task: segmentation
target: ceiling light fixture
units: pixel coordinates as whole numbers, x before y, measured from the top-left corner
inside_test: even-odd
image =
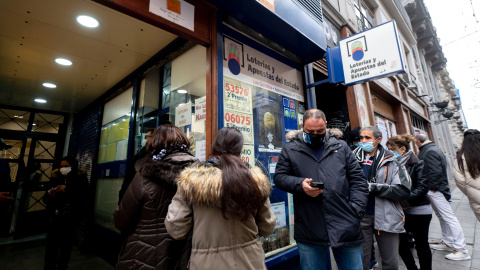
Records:
[[[51,83],[44,83],[42,84],[44,87],[51,88],[56,88],[57,86],[55,84]]]
[[[71,61],[67,59],[61,58],[57,58],[56,57],[55,62],[61,65],[68,66],[72,65],[72,61]]]
[[[179,92],[177,93],[184,94],[188,92],[189,91],[182,89],[176,91]]]
[[[77,22],[86,27],[90,28],[94,28],[98,27],[99,23],[95,18],[89,16],[83,15],[81,15],[77,17]]]
[[[44,99],[43,99],[38,98],[34,100],[35,102],[40,103],[44,103],[48,102]]]

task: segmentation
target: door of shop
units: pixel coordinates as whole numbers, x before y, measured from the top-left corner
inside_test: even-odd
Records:
[[[46,218],[45,205],[41,199],[47,188],[55,162],[61,159],[63,151],[66,128],[65,122],[67,118],[65,114],[54,112],[47,112],[29,109],[6,107],[1,106],[0,111],[0,135],[11,148],[1,151],[0,158],[8,162],[10,169],[10,179],[2,179],[2,188],[12,193],[15,200],[9,207],[8,218],[4,220],[1,235],[12,234],[16,239],[43,232],[47,223]]]

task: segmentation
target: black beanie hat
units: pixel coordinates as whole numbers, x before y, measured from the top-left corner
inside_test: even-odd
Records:
[[[360,141],[360,133],[361,127],[357,127],[353,129],[350,134],[350,139],[352,142],[355,141]]]

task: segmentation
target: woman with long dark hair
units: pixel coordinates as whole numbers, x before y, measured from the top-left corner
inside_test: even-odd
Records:
[[[428,241],[429,226],[432,218],[432,209],[427,195],[428,189],[428,180],[424,170],[424,162],[417,157],[410,148],[410,143],[416,140],[414,136],[407,134],[403,134],[389,138],[386,144],[389,150],[395,154],[399,163],[406,168],[411,180],[411,192],[406,201],[401,203],[404,208],[405,218],[405,230],[412,233],[415,240],[415,246],[419,260],[420,265],[420,269],[425,270],[432,269],[432,257],[430,247]],[[407,233],[402,233],[400,237],[399,253],[408,270],[418,270],[413,256],[409,246]]]
[[[267,236],[273,233],[276,221],[275,217],[270,208],[269,196],[271,191],[271,185],[269,180],[258,167],[249,169],[247,164],[240,159],[240,154],[243,148],[243,136],[239,130],[235,128],[227,127],[220,130],[212,147],[212,157],[198,166],[189,168],[182,172],[177,180],[178,190],[170,206],[165,223],[169,234],[176,239],[181,239],[185,238],[193,226],[192,247],[190,261],[190,269],[266,269],[264,261],[264,252],[258,236]]]
[[[180,129],[173,125],[167,124],[159,127],[155,130],[147,148],[148,155],[138,161],[135,167],[137,172],[132,182],[127,189],[114,213],[115,227],[128,235],[118,260],[117,269],[160,269],[164,270],[179,269],[180,262],[180,256],[186,242],[173,240],[167,233],[164,222],[169,205],[177,189],[175,179],[184,168],[198,160],[188,152],[190,146],[188,138]]]
[[[470,129],[464,132],[464,140],[460,149],[457,153],[456,160],[454,167],[453,175],[457,185],[462,192],[468,197],[471,208],[474,212],[478,220],[480,221],[480,131],[474,129]]]

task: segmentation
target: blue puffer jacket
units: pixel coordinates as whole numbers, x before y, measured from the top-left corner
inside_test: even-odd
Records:
[[[324,151],[320,161],[317,160],[303,140],[303,131],[296,131],[295,136],[291,136],[291,141],[284,146],[278,160],[274,177],[274,183],[278,188],[293,194],[295,219],[295,228],[294,237],[296,241],[312,244],[329,244],[333,247],[357,245],[365,240],[361,230],[360,221],[366,207],[368,191],[368,185],[362,170],[347,144],[343,141],[337,139],[327,133],[325,138]],[[314,198],[307,195],[303,192],[302,183],[306,177],[324,182],[324,193]]]

